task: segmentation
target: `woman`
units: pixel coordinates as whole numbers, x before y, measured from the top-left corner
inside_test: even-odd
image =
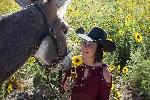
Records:
[[[77,74],[77,77],[75,81],[76,82],[72,90],[71,100],[109,100],[109,98],[111,87],[112,81],[112,77],[107,68],[108,67],[103,61],[103,51],[107,52],[111,52],[115,50],[116,46],[115,45],[112,41],[107,40],[107,34],[103,29],[96,27],[95,27],[86,35],[83,28],[79,28],[76,32],[78,33],[82,33],[83,34],[78,34],[82,41],[81,42],[81,53],[83,61],[83,64],[79,66],[76,70]],[[70,84],[68,81],[68,77],[70,76],[71,72],[71,67],[66,73],[64,78],[62,82],[63,89],[66,91],[70,90]]]

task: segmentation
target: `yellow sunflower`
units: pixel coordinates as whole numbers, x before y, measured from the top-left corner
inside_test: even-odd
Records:
[[[82,57],[80,56],[73,56],[72,59],[72,64],[76,67],[80,66],[83,62]]]
[[[122,97],[121,96],[121,94],[118,90],[117,93],[116,93],[118,98]]]
[[[17,78],[14,76],[13,76],[11,77],[11,81],[13,81]]]
[[[111,89],[112,91],[115,87],[115,85],[113,83]]]
[[[125,20],[128,21],[132,20],[134,18],[130,15],[129,15],[127,16],[126,16]]]
[[[108,68],[108,69],[111,73],[115,68],[115,66],[114,65],[110,65]]]
[[[117,73],[120,73],[120,65],[118,65],[117,69]]]
[[[31,62],[35,63],[36,61],[35,57],[31,57]]]
[[[13,89],[12,88],[12,84],[10,83],[8,83],[7,91],[9,95],[11,93]]]
[[[36,61],[35,57],[30,57],[28,60],[29,63],[35,63]]]
[[[94,27],[95,26],[98,24],[95,22],[92,23]]]
[[[121,29],[117,32],[122,36],[126,33],[122,30],[124,29]]]
[[[141,42],[143,37],[142,37],[140,33],[135,33],[134,37],[135,35],[135,39],[139,44]]]
[[[129,67],[125,66],[122,71],[125,75],[126,74],[128,73],[128,68]]]

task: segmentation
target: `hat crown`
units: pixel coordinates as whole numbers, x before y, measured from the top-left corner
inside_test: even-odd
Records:
[[[78,32],[78,36],[83,39],[88,41],[92,41],[101,45],[102,46],[104,51],[107,52],[111,52],[115,50],[116,50],[116,47],[115,43],[109,40],[107,40],[107,32],[101,28],[97,27],[92,28],[92,29],[89,33],[85,34],[86,33],[82,27],[81,27],[77,29],[76,32],[77,34]]]
[[[107,35],[106,31],[105,31],[102,29],[98,27],[95,27],[87,34],[91,39],[96,40],[106,40],[107,39]]]

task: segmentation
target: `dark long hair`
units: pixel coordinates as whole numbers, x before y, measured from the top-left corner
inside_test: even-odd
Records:
[[[101,45],[99,44],[98,43],[95,54],[94,63],[99,62],[101,62],[103,59],[103,49]]]

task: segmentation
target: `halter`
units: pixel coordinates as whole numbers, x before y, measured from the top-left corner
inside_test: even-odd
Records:
[[[42,8],[39,6],[38,2],[35,2],[34,5],[41,14],[43,18],[44,23],[45,25],[44,26],[46,31],[45,31],[39,40],[36,45],[36,47],[40,47],[39,46],[44,38],[47,36],[50,36],[56,48],[56,52],[58,56],[57,55],[56,59],[54,59],[52,64],[50,66],[54,66],[58,65],[56,64],[60,62],[60,60],[61,60],[68,54],[61,55],[61,51],[60,53],[58,47],[57,42],[57,38],[55,34],[56,32],[53,28],[48,25],[48,22],[46,17],[43,11],[42,12]],[[39,61],[38,62],[39,64],[43,66]],[[45,65],[46,67],[50,67],[48,66],[50,65]],[[53,34],[48,34],[51,33]]]

